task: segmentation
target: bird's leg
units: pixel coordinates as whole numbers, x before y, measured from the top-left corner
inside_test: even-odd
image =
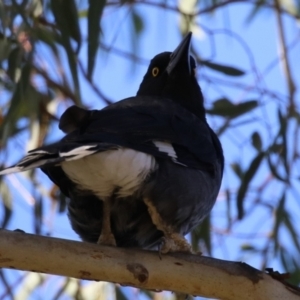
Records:
[[[112,232],[111,233],[110,213],[110,207],[111,207],[110,203],[110,199],[104,199],[103,203],[103,207],[102,226],[102,230],[97,242],[97,244],[105,245],[110,246],[116,246],[116,243],[115,238]]]
[[[164,242],[160,250],[161,253],[176,252],[192,252],[191,247],[191,246],[184,237],[180,234],[176,232],[172,226],[165,224],[158,212],[156,208],[150,200],[149,198],[144,198],[144,203],[147,205],[148,211],[152,220],[153,224],[155,225],[157,229],[163,232],[164,236]]]

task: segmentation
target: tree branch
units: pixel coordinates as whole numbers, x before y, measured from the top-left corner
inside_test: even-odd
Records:
[[[295,109],[294,97],[295,95],[296,90],[296,86],[294,82],[291,69],[288,55],[287,46],[284,30],[284,28],[281,10],[280,4],[279,0],[274,0],[275,6],[275,10],[277,21],[278,26],[281,55],[282,57],[284,70],[285,70],[288,89],[289,91],[290,105],[289,109],[291,113],[293,113]]]
[[[0,267],[67,276],[88,280],[116,282],[124,285],[128,285],[151,290],[167,290],[200,296],[234,300],[270,299],[275,300],[287,299],[292,300],[300,299],[299,292],[274,279],[270,276],[245,264],[215,259],[198,255],[191,255],[180,253],[164,255],[160,258],[157,252],[134,249],[128,249],[112,247],[106,247],[88,243],[51,238],[16,232],[0,230]]]

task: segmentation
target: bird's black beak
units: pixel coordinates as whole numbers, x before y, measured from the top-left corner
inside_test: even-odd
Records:
[[[191,42],[192,32],[189,32],[187,35],[181,42],[176,49],[172,52],[171,56],[170,61],[166,69],[169,75],[179,66],[181,66],[181,68],[186,69],[191,76],[192,72],[190,64],[190,48]]]

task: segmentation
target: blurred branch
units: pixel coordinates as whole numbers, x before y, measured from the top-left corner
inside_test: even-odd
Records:
[[[37,73],[38,74],[42,76],[46,82],[49,87],[55,88],[61,92],[64,96],[69,98],[72,99],[76,104],[77,99],[75,95],[68,87],[57,82],[50,78],[50,75],[45,71],[34,65],[32,65],[32,67]]]
[[[12,288],[9,284],[4,274],[4,271],[2,270],[0,270],[0,278],[6,290],[4,296],[1,298],[3,299],[3,297],[8,297],[13,300],[14,298]]]
[[[72,241],[26,234],[24,233],[0,230],[0,267],[67,276],[87,280],[117,282],[123,285],[127,285],[154,290],[168,290],[188,294],[214,298],[235,300],[266,299],[278,300],[287,299],[292,300],[300,299],[300,290],[284,284],[274,279],[270,276],[243,263],[225,261],[197,255],[177,253],[159,256],[157,252],[133,249],[128,249],[102,246],[88,243]]]
[[[164,9],[175,12],[187,17],[192,18],[196,17],[196,16],[214,12],[216,10],[232,4],[240,3],[252,5],[257,5],[257,1],[253,0],[238,0],[216,1],[211,1],[213,4],[198,10],[194,13],[190,14],[182,11],[177,6],[173,5],[169,5],[167,1],[157,2],[141,0],[142,1],[133,1],[127,1],[131,5],[139,5],[137,4],[147,5]],[[282,13],[287,14],[294,18],[298,18],[298,15],[284,9],[280,9]],[[119,0],[115,1],[110,1],[105,5],[110,6],[120,6],[120,1]],[[268,3],[266,0],[263,5],[264,7],[272,9],[277,6],[272,3]]]
[[[108,105],[113,103],[113,101],[104,95],[100,89],[96,86],[91,78],[89,78],[88,74],[85,70],[83,64],[80,60],[78,60],[78,64],[79,68],[81,71],[86,80],[87,80],[94,91],[104,102]]]
[[[292,75],[286,45],[287,45],[284,31],[284,27],[282,17],[281,9],[279,0],[274,0],[275,6],[275,13],[276,15],[279,34],[279,40],[280,44],[281,52],[283,56],[283,64],[286,75],[287,84],[289,92],[290,106],[289,105],[290,112],[293,112],[295,108],[294,97],[296,89],[296,88]]]

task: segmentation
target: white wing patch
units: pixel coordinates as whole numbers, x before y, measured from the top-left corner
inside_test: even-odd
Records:
[[[97,145],[87,145],[89,146],[84,146],[78,147],[67,152],[60,152],[58,156],[66,158],[66,161],[75,160],[82,158],[89,155],[93,154],[98,151],[96,150],[90,150],[96,146]]]
[[[153,141],[153,142],[158,149],[160,151],[169,154],[167,155],[173,159],[177,159],[177,156],[175,151],[171,143],[167,142],[159,141]]]

